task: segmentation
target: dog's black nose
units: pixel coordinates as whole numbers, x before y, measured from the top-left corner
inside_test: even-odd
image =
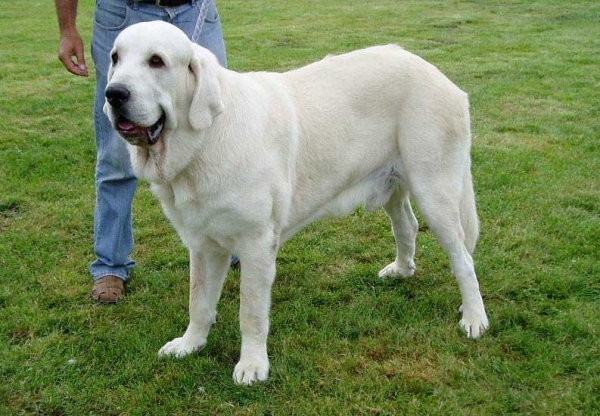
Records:
[[[108,86],[105,91],[105,96],[109,104],[114,107],[118,108],[122,106],[130,99],[131,93],[125,85],[117,83],[115,83]]]

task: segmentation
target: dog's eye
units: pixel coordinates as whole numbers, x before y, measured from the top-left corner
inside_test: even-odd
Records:
[[[116,53],[116,52],[112,54],[111,57],[112,62],[113,66],[117,64],[119,58],[118,53]]]
[[[155,68],[161,68],[165,67],[165,64],[163,60],[160,56],[156,55],[154,55],[150,58],[149,63],[150,67]]]

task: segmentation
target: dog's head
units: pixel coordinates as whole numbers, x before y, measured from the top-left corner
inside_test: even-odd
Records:
[[[183,32],[174,26],[164,22],[156,21],[133,25],[122,32],[117,38],[110,54],[111,58],[104,110],[116,131],[130,144],[150,149],[172,137],[176,140],[179,132],[205,129],[211,126],[214,118],[223,111],[223,105],[218,77],[219,64],[215,56],[205,49],[192,43]]]

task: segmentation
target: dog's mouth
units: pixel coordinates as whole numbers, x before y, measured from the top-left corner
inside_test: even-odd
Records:
[[[151,146],[157,143],[159,140],[165,124],[166,117],[164,112],[156,123],[148,127],[138,125],[123,116],[120,116],[116,124],[116,129],[121,136],[130,143],[134,145],[142,146],[146,145]]]

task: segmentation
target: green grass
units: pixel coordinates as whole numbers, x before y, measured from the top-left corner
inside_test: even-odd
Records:
[[[424,223],[418,236],[417,276],[407,281],[376,279],[377,270],[393,258],[393,241],[385,214],[359,211],[347,218],[323,221],[308,228],[282,248],[273,298],[272,329],[269,344],[272,368],[270,381],[247,388],[235,386],[230,378],[241,344],[237,319],[239,275],[229,276],[219,308],[219,320],[203,352],[180,360],[156,358],[157,349],[183,331],[187,323],[187,254],[144,183],[140,185],[134,206],[137,265],[126,302],[113,307],[97,307],[89,299],[88,263],[92,261],[93,174],[95,159],[92,118],[93,80],[69,76],[57,60],[58,35],[52,2],[15,0],[0,7],[0,381],[0,414],[395,414],[598,414],[600,410],[600,212],[599,171],[600,4],[596,1],[396,1],[323,0],[318,2],[227,0],[220,3],[230,67],[237,70],[285,70],[337,53],[375,44],[397,43],[431,61],[471,96],[474,139],[473,158],[482,234],[475,256],[482,291],[492,326],[487,336],[475,342],[465,339],[457,327],[460,297],[445,256]],[[90,38],[93,1],[81,1],[79,23],[88,44]]]

